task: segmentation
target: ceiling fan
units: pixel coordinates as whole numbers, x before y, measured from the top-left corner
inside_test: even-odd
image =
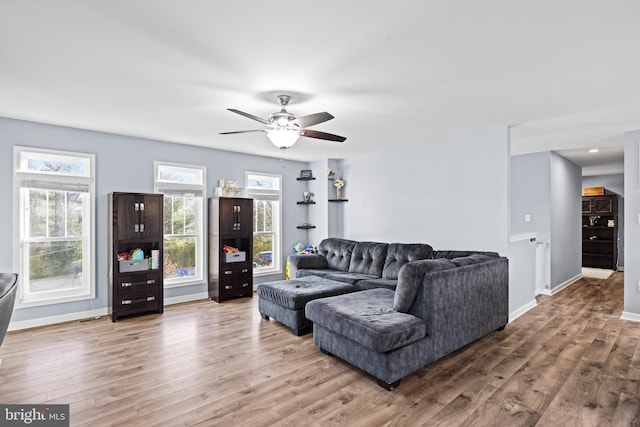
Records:
[[[272,114],[266,119],[235,109],[227,109],[230,111],[241,115],[261,123],[268,127],[264,129],[248,130],[239,131],[223,132],[219,134],[232,134],[256,132],[266,132],[272,143],[282,150],[289,148],[295,143],[300,136],[337,142],[342,142],[347,139],[341,136],[311,129],[307,129],[307,127],[325,122],[334,118],[330,113],[324,112],[298,117],[297,117],[285,110],[291,98],[289,95],[278,95],[277,98],[281,107],[280,111]]]

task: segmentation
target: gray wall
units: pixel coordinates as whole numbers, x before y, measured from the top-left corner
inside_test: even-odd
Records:
[[[640,293],[638,289],[640,278],[640,242],[640,189],[639,162],[640,154],[639,150],[640,136],[640,129],[632,132],[625,133],[624,140],[624,193],[625,205],[624,214],[627,219],[625,226],[625,234],[624,238],[625,244],[624,305],[624,314],[635,316],[635,320],[640,321]]]
[[[551,164],[550,159],[551,153],[547,152],[513,156],[511,158],[511,227],[512,233],[534,232],[538,233],[538,240],[548,242],[551,225],[550,213],[551,189]],[[525,221],[525,215],[530,215],[530,222]]]
[[[624,216],[624,174],[614,174],[610,175],[606,175],[584,176],[582,179],[582,188],[603,186],[608,193],[614,193],[619,195],[618,200],[618,269],[624,269]]]
[[[345,237],[357,240],[373,240],[391,242],[427,242],[437,249],[466,249],[491,250],[507,255],[508,232],[509,140],[507,127],[440,141],[430,141],[410,147],[395,148],[345,159],[343,165],[349,202],[344,204],[345,214],[344,229]]]
[[[510,251],[510,268],[519,274],[512,274],[512,288],[517,289],[517,293],[510,297],[510,311],[526,305],[534,306],[536,293],[550,291],[550,250],[551,210],[550,206],[551,198],[551,172],[550,151],[531,154],[511,156],[511,235],[534,233],[538,244],[542,245],[538,255],[534,244],[528,241],[512,243]],[[542,268],[536,272],[536,256],[540,256]],[[539,289],[536,289],[536,282],[540,282]],[[529,221],[525,220],[525,215],[529,215]]]
[[[513,156],[511,160],[512,164],[511,177],[512,181],[511,196],[511,233],[535,232],[539,241],[547,243],[544,259],[544,288],[551,291],[578,277],[581,271],[581,168],[568,160],[552,152],[539,153]],[[525,214],[531,215],[531,222],[525,222]]]
[[[308,168],[306,163],[285,161],[285,168],[281,167],[280,159],[263,157],[164,142],[41,124],[4,118],[0,118],[0,196],[6,201],[5,208],[0,210],[0,238],[8,244],[0,245],[0,271],[13,271],[15,267],[13,237],[13,145],[19,145],[96,154],[96,270],[97,298],[92,300],[15,310],[11,321],[20,321],[52,316],[59,316],[107,307],[108,273],[108,222],[107,201],[108,193],[115,191],[153,192],[153,166],[155,160],[207,166],[207,194],[211,196],[219,178],[235,179],[244,185],[244,174],[246,170],[283,175],[283,256],[288,256],[295,241],[308,241],[307,232],[288,225],[307,221],[307,211],[296,204],[305,188],[296,180],[301,170]],[[206,290],[206,283],[191,286],[166,289],[165,298],[179,297],[186,295],[202,295]],[[281,278],[282,274],[256,277],[256,283]]]
[[[551,220],[550,229],[551,238],[550,249],[550,272],[552,289],[557,286],[576,279],[581,273],[581,266],[582,262],[581,255],[581,210],[582,176],[581,168],[572,162],[554,153],[550,155],[551,165],[550,169],[551,177],[551,212],[550,216]]]
[[[326,167],[330,161],[307,163],[285,161],[284,170],[278,158],[268,158],[177,144],[0,118],[0,194],[13,201],[12,149],[15,144],[97,154],[97,237],[97,300],[15,310],[14,321],[82,312],[107,307],[107,194],[113,191],[153,191],[153,161],[158,160],[205,165],[208,173],[207,191],[211,195],[219,178],[243,180],[245,170],[283,174],[283,249],[285,258],[296,241],[317,244],[334,226],[331,221],[343,221],[344,237],[359,240],[375,240],[393,242],[428,242],[438,249],[467,249],[490,250],[509,255],[509,171],[510,165],[508,128],[501,128],[439,141],[428,141],[419,145],[347,158],[340,164],[346,183],[344,194],[350,201],[342,204],[343,213],[332,213],[325,199],[335,194],[326,182]],[[7,241],[13,241],[13,209],[0,210],[0,235]],[[207,285],[203,284],[167,290],[167,298],[203,294]],[[0,250],[0,270],[12,271],[14,267],[13,245],[4,245]],[[316,192],[317,205],[301,206],[296,204],[306,189]],[[304,183],[296,180],[301,169],[312,169],[317,180]],[[310,232],[296,229],[294,225],[317,220],[319,229]],[[257,278],[256,283],[281,278],[280,274]],[[518,289],[510,289],[510,300],[518,301]]]

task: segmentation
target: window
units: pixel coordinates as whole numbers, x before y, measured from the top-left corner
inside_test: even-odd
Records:
[[[164,282],[165,286],[180,286],[204,281],[204,213],[203,198],[205,194],[206,170],[204,166],[187,165],[159,162],[155,162],[155,191],[164,194]]]
[[[245,175],[247,196],[254,199],[253,226],[254,234],[253,257],[254,274],[277,273],[281,272],[281,190],[281,176],[248,172]]]
[[[95,155],[22,147],[14,147],[14,171],[16,222],[16,261],[20,279],[18,291],[17,307],[28,307],[95,298],[94,255]]]

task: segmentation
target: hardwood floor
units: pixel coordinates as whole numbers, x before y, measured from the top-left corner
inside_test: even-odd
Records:
[[[113,324],[107,317],[9,333],[0,349],[0,403],[70,403],[71,426],[195,425],[308,426],[438,426],[640,426],[640,324],[619,319],[623,308],[623,273],[615,273],[609,280],[583,279],[553,297],[539,297],[539,305],[506,327],[405,378],[396,390],[389,392],[378,386],[372,377],[334,357],[323,355],[313,344],[311,335],[296,338],[285,326],[260,319],[256,298],[218,303],[203,301],[165,307],[165,314],[130,318]]]

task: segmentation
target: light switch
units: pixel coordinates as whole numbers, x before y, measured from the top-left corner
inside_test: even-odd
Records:
[[[525,222],[530,222],[531,220],[531,215],[529,214],[525,214],[525,219],[524,217]],[[639,219],[640,221],[640,217],[639,215]]]

